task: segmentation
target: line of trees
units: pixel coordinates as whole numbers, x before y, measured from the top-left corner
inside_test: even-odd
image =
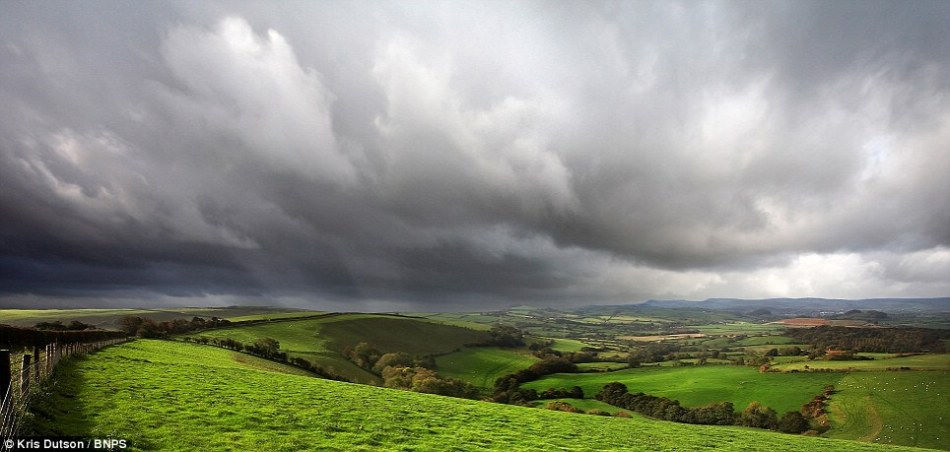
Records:
[[[186,319],[176,319],[169,321],[157,322],[149,318],[145,318],[138,316],[124,316],[119,321],[119,325],[122,331],[131,336],[137,336],[145,338],[166,338],[172,334],[180,334],[220,327],[228,326],[232,323],[228,320],[214,317],[207,319],[200,317],[195,317],[189,321]]]
[[[0,325],[0,347],[21,347],[44,346],[51,343],[58,343],[62,344],[95,342],[126,337],[125,333],[120,331],[92,330],[71,331],[67,330],[42,330],[31,328],[25,328],[6,325]]]

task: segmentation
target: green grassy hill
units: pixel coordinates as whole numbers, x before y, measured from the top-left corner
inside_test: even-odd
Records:
[[[950,372],[943,371],[921,372],[857,372],[846,374],[836,386],[839,392],[832,397],[829,410],[833,427],[828,436],[836,438],[856,439],[881,443],[912,445],[931,448],[950,449],[950,418],[947,407],[950,403]]]
[[[538,359],[526,351],[507,349],[495,347],[471,347],[460,351],[437,357],[436,362],[438,373],[444,377],[456,378],[466,381],[483,388],[491,388],[497,378],[529,367]]]
[[[488,403],[343,383],[297,375],[294,369],[273,365],[217,348],[177,342],[138,340],[65,363],[47,397],[36,404],[34,418],[37,433],[101,437],[128,438],[136,448],[191,450],[292,450],[315,449],[374,450],[618,450],[693,450],[704,449],[813,451],[818,450],[884,450],[873,444],[790,435],[741,428],[685,425],[634,417],[628,419],[575,414]]]
[[[467,344],[481,342],[489,338],[486,332],[414,318],[373,314],[341,314],[312,319],[279,321],[269,323],[209,330],[190,335],[214,338],[229,338],[249,344],[260,338],[269,337],[280,341],[281,350],[292,356],[310,360],[332,372],[362,383],[379,383],[378,377],[355,365],[341,355],[343,348],[365,342],[385,353],[399,351],[420,355],[451,353]]]

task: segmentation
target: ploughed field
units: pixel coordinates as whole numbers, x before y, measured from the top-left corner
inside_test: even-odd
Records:
[[[265,443],[270,450],[332,449],[365,450],[533,449],[590,450],[614,449],[643,450],[693,450],[709,448],[740,450],[883,450],[879,445],[776,433],[746,428],[687,425],[653,420],[640,417],[620,418],[566,413],[430,395],[312,378],[297,369],[210,346],[155,340],[138,340],[67,362],[57,370],[61,373],[35,408],[33,422],[35,433],[100,437],[128,438],[136,449],[210,449],[257,450]]]

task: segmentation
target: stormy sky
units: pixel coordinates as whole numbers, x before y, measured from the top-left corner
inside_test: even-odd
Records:
[[[849,298],[950,295],[950,2],[282,2],[278,3],[36,2],[0,1],[0,306],[148,306],[253,303],[347,309],[482,309],[517,304],[565,306],[671,298],[812,296]]]

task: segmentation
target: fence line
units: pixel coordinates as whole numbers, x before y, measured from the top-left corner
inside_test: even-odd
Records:
[[[3,444],[3,440],[16,436],[19,431],[20,423],[33,396],[37,393],[41,383],[48,379],[62,360],[73,355],[80,356],[108,346],[128,341],[125,337],[85,343],[49,343],[44,347],[34,346],[21,355],[18,360],[11,360],[11,350],[0,350],[0,410],[0,451],[10,450]]]

